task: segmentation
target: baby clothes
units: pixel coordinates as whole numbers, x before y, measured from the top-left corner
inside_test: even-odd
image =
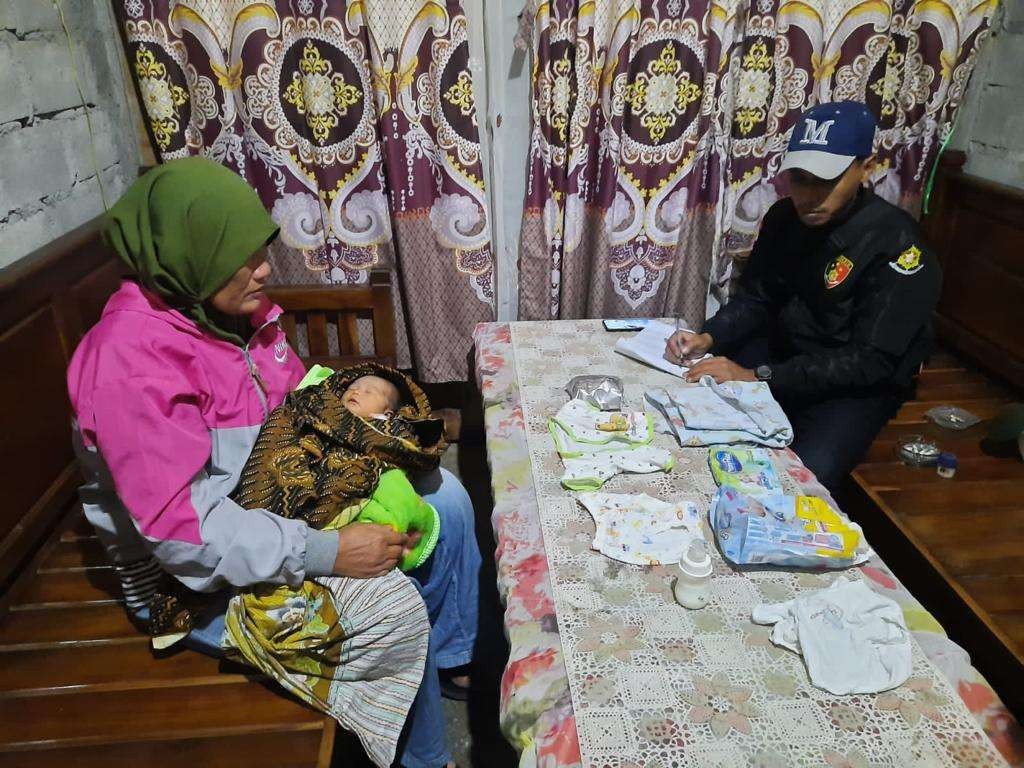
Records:
[[[571,490],[581,491],[598,489],[609,479],[619,473],[647,473],[659,471],[670,471],[674,464],[674,459],[668,451],[650,446],[638,446],[629,450],[604,450],[582,455],[576,458],[563,458],[564,471],[561,481],[563,486]]]
[[[781,603],[760,605],[753,610],[752,621],[759,624],[773,624],[771,642],[803,655],[812,684],[833,694],[875,693],[899,686],[910,676],[912,668],[911,642],[901,609],[895,601],[874,592],[861,581],[839,578],[828,588]]]
[[[712,475],[719,486],[732,488],[744,494],[754,496],[781,493],[782,487],[769,455],[764,449],[735,448],[727,446],[713,446],[708,453],[708,461]]]
[[[601,487],[608,479],[622,472],[645,473],[671,470],[674,460],[670,452],[650,446],[654,434],[651,420],[646,414],[639,412],[623,413],[602,411],[580,399],[573,399],[563,406],[548,424],[557,451],[562,458],[565,471],[561,480],[563,486],[572,490],[594,490]]]
[[[556,448],[562,456],[602,449],[620,450],[634,445],[649,444],[653,438],[653,426],[650,418],[643,412],[631,412],[627,413],[602,411],[580,399],[572,399],[562,406],[549,423],[549,428],[555,441]]]
[[[698,510],[694,502],[684,501],[673,504],[642,494],[581,493],[576,497],[594,519],[596,526],[593,548],[614,559],[631,564],[649,565],[677,563],[693,539],[702,535]]]
[[[749,382],[731,381],[717,384],[711,376],[703,376],[697,384],[678,388],[671,391],[661,389],[649,391],[645,397],[650,408],[659,414],[658,430],[675,435],[682,446],[701,446],[715,444],[756,443],[772,447],[785,447],[793,440],[793,431],[788,419],[764,382]]]

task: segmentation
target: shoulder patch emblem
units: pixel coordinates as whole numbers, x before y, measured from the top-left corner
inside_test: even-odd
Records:
[[[825,283],[827,289],[833,289],[842,283],[849,275],[853,269],[853,262],[845,256],[841,255],[831,261],[826,268],[824,275]]]
[[[914,274],[924,266],[921,261],[922,254],[920,250],[917,246],[911,246],[905,250],[893,261],[888,262],[890,267],[901,274],[908,275]]]

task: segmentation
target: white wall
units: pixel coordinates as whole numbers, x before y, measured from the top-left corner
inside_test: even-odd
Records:
[[[967,151],[966,172],[990,180],[1024,189],[1024,0],[1003,0],[993,20],[992,33],[982,51],[949,147]]]
[[[518,243],[525,193],[530,117],[530,61],[528,53],[515,50],[513,43],[519,25],[518,16],[524,5],[524,0],[463,0],[470,26],[471,56],[474,60],[474,83],[488,196],[490,201],[492,246],[496,264],[496,307],[498,320],[513,320],[517,318],[518,300]]]
[[[127,99],[135,94],[126,90],[121,60],[121,44],[115,28],[110,0],[61,0],[74,46],[75,62],[91,120],[95,145],[93,149],[66,37],[55,5],[49,0],[0,0],[0,267],[6,266],[104,211],[95,169],[99,168],[106,198],[111,205],[137,174],[139,159],[135,130]]]

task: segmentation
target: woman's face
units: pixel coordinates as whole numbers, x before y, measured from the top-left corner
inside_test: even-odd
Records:
[[[254,252],[242,267],[209,299],[214,308],[228,315],[247,315],[259,310],[263,297],[263,289],[271,273],[271,269],[267,259],[267,247],[265,246]]]

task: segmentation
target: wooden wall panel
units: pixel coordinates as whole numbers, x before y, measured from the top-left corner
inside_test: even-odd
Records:
[[[1024,192],[962,174],[962,154],[949,153],[950,158],[944,158],[935,204],[923,223],[930,240],[939,252],[944,274],[943,289],[935,320],[935,326],[941,340],[953,350],[978,363],[989,372],[1019,388],[1024,387],[1024,337],[1020,332],[1024,315]]]
[[[75,347],[87,328],[94,323],[111,292],[116,288],[120,269],[98,233],[98,220],[93,220],[0,272],[0,462],[5,480],[4,504],[0,506],[0,592],[5,588],[74,499],[80,479],[71,447],[70,410],[66,387],[66,368]]]

